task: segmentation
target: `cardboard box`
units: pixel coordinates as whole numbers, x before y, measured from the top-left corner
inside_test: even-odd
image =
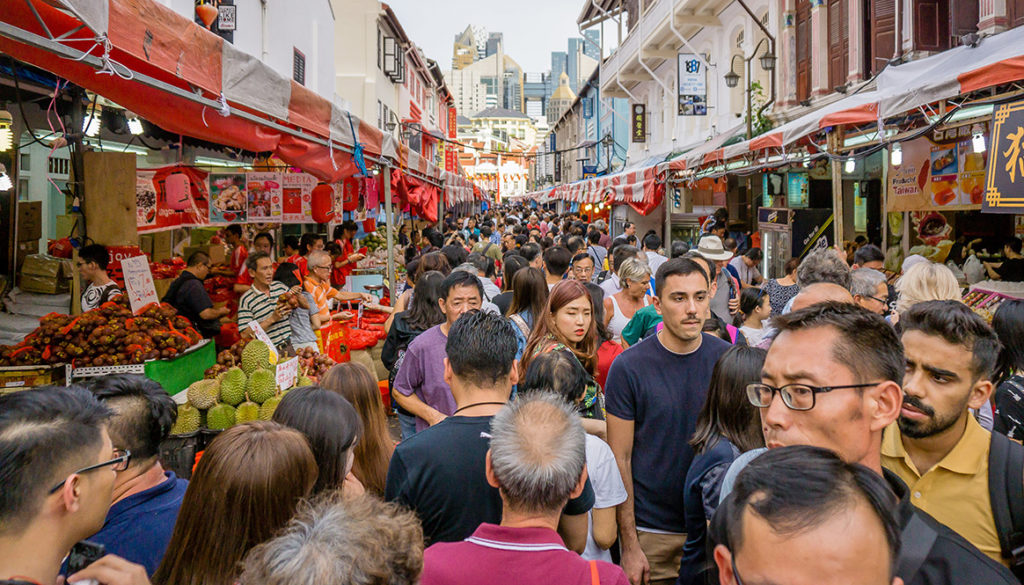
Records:
[[[158,232],[152,234],[153,242],[153,249],[150,255],[153,262],[160,262],[164,260],[169,259],[173,256],[172,242],[173,238],[173,230]]]
[[[39,240],[42,235],[41,227],[42,207],[42,201],[19,201],[17,208],[17,239],[21,242]]]
[[[69,214],[67,215],[57,215],[55,223],[55,235],[56,239],[71,237],[73,228],[75,227],[76,222],[80,216]]]
[[[228,256],[226,248],[221,244],[209,245],[207,252],[211,258],[211,262],[213,265],[220,264],[226,264],[228,261]]]
[[[28,274],[23,274],[19,275],[18,284],[19,288],[27,292],[46,294],[58,294],[70,292],[70,281],[69,279]]]
[[[154,287],[158,298],[162,300],[167,292],[170,286],[174,281],[176,279],[154,279]]]
[[[16,250],[15,271],[20,271],[26,257],[39,253],[39,240],[26,242],[18,242]]]
[[[139,237],[139,248],[147,255],[152,259],[153,255],[154,238],[152,234],[140,234]]]
[[[72,273],[72,268],[70,260],[58,258],[42,254],[29,254],[24,259],[19,276],[18,285],[23,291],[45,294],[67,293],[70,289],[70,280]]]

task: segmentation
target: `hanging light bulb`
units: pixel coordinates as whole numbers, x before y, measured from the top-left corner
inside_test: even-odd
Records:
[[[6,167],[2,164],[0,164],[0,192],[10,191],[13,188],[13,184],[10,178],[6,172]]]
[[[974,153],[979,154],[985,152],[986,148],[986,143],[983,131],[983,127],[979,124],[975,124],[972,129],[973,134],[972,139],[972,148]]]
[[[129,113],[127,115],[127,124],[129,131],[132,135],[139,135],[143,134],[143,126],[141,120],[137,117],[139,116]]]
[[[82,131],[89,137],[94,137],[99,134],[101,127],[101,121],[98,113],[89,115],[83,120],[83,124]]]
[[[851,158],[846,161],[844,166],[844,170],[846,174],[851,174],[855,171],[856,167],[856,163],[855,159]]]
[[[0,152],[11,150],[13,146],[13,118],[11,114],[5,110],[0,110]]]
[[[902,148],[900,143],[896,142],[892,146],[890,157],[890,161],[892,166],[900,166],[902,163]]]

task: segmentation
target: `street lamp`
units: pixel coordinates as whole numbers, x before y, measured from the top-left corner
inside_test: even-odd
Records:
[[[730,65],[730,71],[723,76],[728,89],[738,87],[740,76],[735,71],[734,63],[737,57],[745,61],[746,66],[747,82],[746,91],[747,95],[746,136],[749,141],[752,137],[752,94],[751,61],[755,58],[763,43],[769,43],[763,55],[759,59],[762,68],[766,71],[773,71],[776,64],[776,55],[772,52],[771,45],[768,38],[762,38],[756,45],[752,55],[744,59],[742,55],[733,55]]]

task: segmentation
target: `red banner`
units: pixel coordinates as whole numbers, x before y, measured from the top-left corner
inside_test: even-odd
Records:
[[[455,139],[457,136],[457,112],[455,107],[448,107],[448,139]]]

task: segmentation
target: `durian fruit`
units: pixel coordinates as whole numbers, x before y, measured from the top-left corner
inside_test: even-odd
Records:
[[[219,386],[215,380],[202,380],[192,383],[187,390],[187,399],[195,408],[203,410],[213,407],[217,402],[219,395]]]
[[[187,402],[178,406],[178,413],[176,421],[170,432],[171,435],[178,435],[191,433],[199,430],[200,422],[200,411],[192,405]]]
[[[260,407],[258,415],[259,420],[271,420],[273,414],[281,400],[281,396],[274,396],[266,400]]]
[[[237,406],[236,411],[236,424],[239,424],[259,419],[260,404],[247,400]]]
[[[220,401],[232,406],[236,406],[245,400],[245,394],[247,383],[247,378],[244,372],[238,367],[233,367],[224,373],[224,377],[220,383]]]
[[[314,384],[312,380],[304,375],[300,375],[297,379],[295,383],[295,387],[302,387],[309,386]]]
[[[207,428],[213,430],[222,430],[233,426],[236,422],[236,411],[234,407],[222,403],[218,403],[207,412]]]
[[[267,400],[274,396],[276,392],[276,377],[274,371],[263,369],[259,369],[254,371],[249,378],[246,387],[246,393],[250,400],[262,404]]]
[[[241,360],[241,367],[247,375],[251,375],[255,370],[271,368],[270,357],[270,349],[264,342],[257,340],[252,340],[247,344],[243,350]]]

